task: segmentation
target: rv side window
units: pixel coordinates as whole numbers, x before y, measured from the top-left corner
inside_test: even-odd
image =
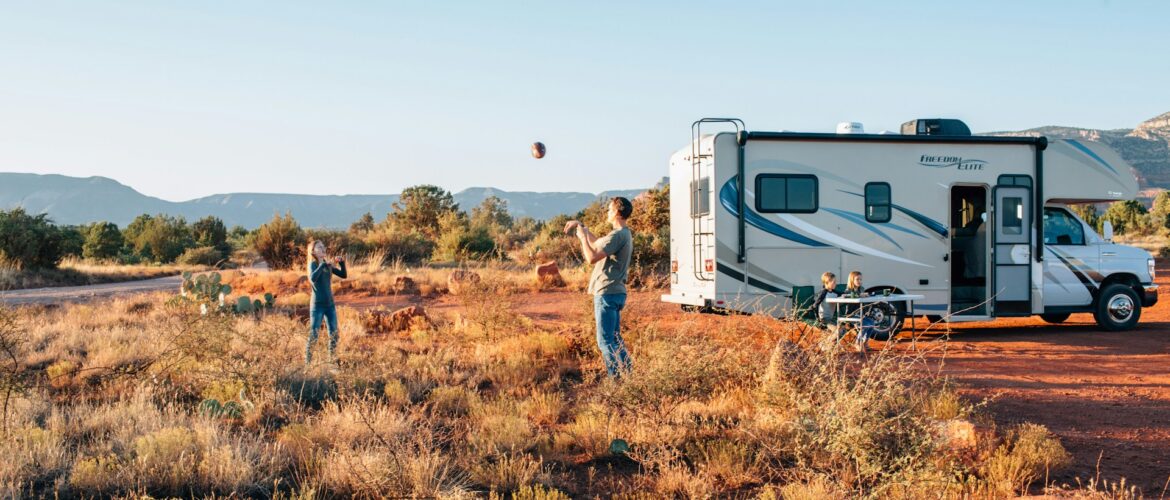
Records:
[[[812,213],[818,210],[818,181],[815,176],[807,175],[759,174],[756,178],[756,191],[755,195],[757,211],[765,213]]]
[[[1005,174],[998,177],[998,185],[1003,186],[1022,186],[1032,188],[1032,178],[1026,175],[1013,175]]]
[[[1023,220],[1023,202],[1022,198],[1016,197],[1005,197],[1002,203],[1003,205],[1001,214],[1002,220],[1003,234],[1016,235],[1022,234]]]
[[[1056,208],[1044,208],[1044,236],[1045,244],[1052,245],[1085,245],[1084,230],[1080,222],[1066,211]]]
[[[710,202],[709,189],[710,181],[709,177],[703,177],[696,181],[691,181],[691,213],[692,217],[696,217],[706,215],[710,212]]]
[[[884,182],[872,182],[865,185],[865,217],[868,222],[880,223],[889,222],[891,218],[891,189],[889,184]]]

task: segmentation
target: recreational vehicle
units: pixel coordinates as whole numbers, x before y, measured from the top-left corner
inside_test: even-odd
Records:
[[[1100,328],[1126,330],[1136,325],[1142,309],[1158,301],[1153,257],[1145,250],[1112,243],[1112,230],[1107,224],[1101,236],[1070,209],[1068,205],[1135,199],[1138,185],[1131,167],[1107,146],[1086,140],[1048,140],[1044,137],[976,136],[959,120],[928,119],[906,122],[900,134],[864,134],[855,123],[838,133],[749,132],[737,119],[702,119],[692,125],[692,142],[670,157],[671,289],[662,299],[689,309],[789,315],[800,310],[799,292],[820,286],[820,275],[827,271],[843,276],[854,269],[863,272],[868,290],[925,296],[912,306],[916,314],[949,321],[982,321],[1000,317],[1036,315],[1056,324],[1079,312],[1093,313]],[[893,304],[880,307],[876,337],[883,338],[899,330],[908,311]],[[728,131],[710,133],[714,126]]]

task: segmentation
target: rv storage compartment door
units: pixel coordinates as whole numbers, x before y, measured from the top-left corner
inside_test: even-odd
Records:
[[[995,316],[1026,315],[1031,313],[1031,279],[1033,223],[1031,188],[1023,186],[1001,186],[994,188],[995,216],[993,254],[995,270],[992,291]]]

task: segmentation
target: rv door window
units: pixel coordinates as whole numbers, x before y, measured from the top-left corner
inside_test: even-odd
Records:
[[[891,218],[891,189],[889,184],[884,182],[872,182],[865,185],[865,217],[868,222],[882,223],[889,222]]]
[[[1084,228],[1077,219],[1063,209],[1046,207],[1044,211],[1044,236],[1045,244],[1052,245],[1085,245],[1085,239]]]
[[[710,181],[709,177],[703,177],[696,181],[691,181],[691,213],[692,217],[696,217],[706,215],[710,212],[710,199],[709,190]]]
[[[756,177],[756,189],[755,198],[757,211],[765,213],[812,213],[818,210],[818,179],[811,175],[761,174]]]
[[[1023,220],[1023,203],[1022,198],[1014,197],[1005,197],[1002,203],[1003,233],[1008,234],[1017,235],[1022,234]]]

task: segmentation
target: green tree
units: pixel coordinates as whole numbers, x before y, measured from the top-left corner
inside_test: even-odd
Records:
[[[85,232],[88,228],[85,226],[64,226],[59,228],[61,236],[61,249],[63,257],[81,257],[83,253],[83,247],[85,239]]]
[[[446,214],[440,219],[441,235],[437,243],[436,257],[440,259],[459,261],[470,259],[484,259],[492,256],[496,248],[495,242],[486,226],[472,226],[464,212],[451,212]]]
[[[1100,233],[1101,229],[1101,217],[1095,204],[1086,203],[1086,204],[1069,205],[1072,212],[1082,219],[1091,227]]]
[[[191,226],[192,236],[197,247],[211,247],[225,255],[231,252],[231,247],[228,243],[228,234],[227,229],[222,220],[214,216],[207,216],[197,221]]]
[[[670,221],[669,196],[669,186],[660,189],[653,189],[633,199],[633,211],[628,222],[631,229],[636,232],[653,233],[664,228],[669,229]]]
[[[372,213],[368,212],[361,216],[358,220],[351,224],[349,231],[351,234],[358,235],[363,235],[368,233],[374,229],[375,223]]]
[[[241,249],[250,247],[251,243],[250,239],[253,234],[253,232],[240,225],[235,225],[229,230],[228,237],[228,241],[233,249]]]
[[[182,217],[174,217],[162,214],[153,216],[145,215],[137,217],[128,227],[123,236],[126,242],[136,254],[151,261],[163,263],[172,262],[187,249],[192,247],[194,243],[190,229]]]
[[[45,214],[30,215],[22,208],[17,208],[10,211],[0,211],[0,266],[14,267],[20,269],[47,269],[56,267],[62,256],[62,233]]]
[[[445,214],[458,211],[458,206],[455,202],[451,193],[439,187],[431,185],[419,185],[404,189],[398,201],[393,204],[393,211],[388,215],[398,228],[421,233],[433,239],[437,239],[440,234],[440,218]]]
[[[87,259],[110,259],[118,256],[124,244],[122,234],[116,224],[103,221],[90,225],[86,232],[82,255]]]
[[[479,206],[473,208],[471,213],[470,222],[471,226],[487,228],[494,233],[501,232],[511,227],[513,223],[513,219],[507,208],[507,202],[495,196],[489,196],[483,200]]]
[[[1166,229],[1170,229],[1170,191],[1163,190],[1154,198],[1149,215],[1154,228],[1159,230]]]
[[[293,267],[295,263],[305,258],[304,252],[307,241],[305,233],[289,212],[283,216],[275,215],[271,221],[263,225],[257,230],[254,241],[254,248],[263,258],[271,269],[288,269]]]
[[[1148,229],[1148,222],[1147,211],[1143,204],[1135,200],[1128,200],[1112,203],[1101,218],[1112,222],[1115,234],[1140,233]]]

